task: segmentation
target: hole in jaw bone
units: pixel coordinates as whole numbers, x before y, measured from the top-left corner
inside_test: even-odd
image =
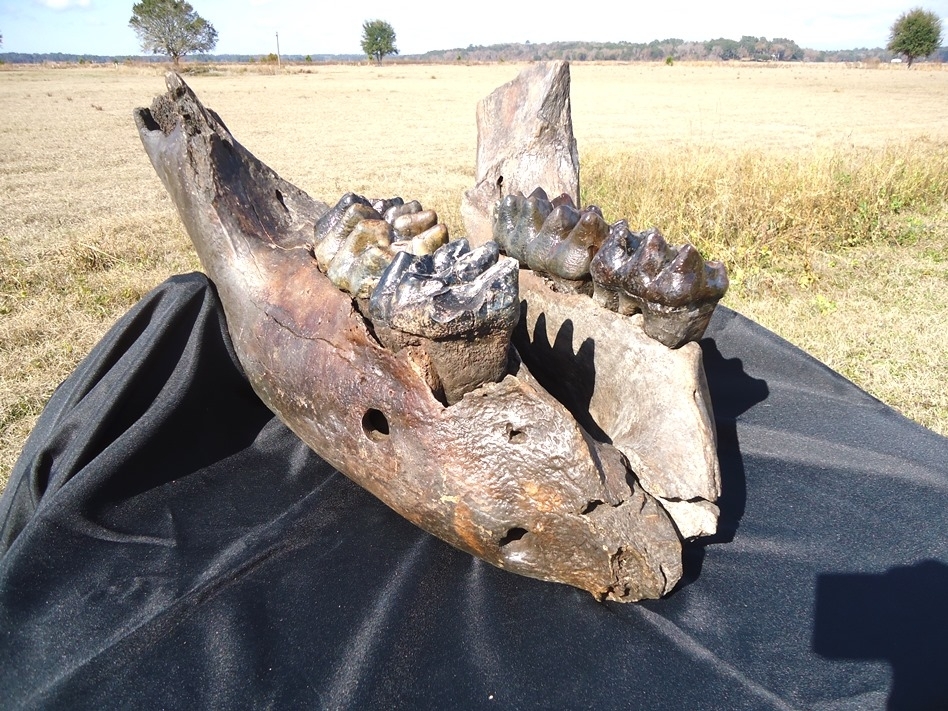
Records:
[[[528,532],[527,530],[521,527],[512,527],[507,532],[498,542],[499,546],[503,547],[515,541],[522,539]]]
[[[515,428],[511,423],[507,423],[506,430],[508,441],[513,444],[524,444],[527,440],[527,434],[522,430]]]
[[[386,440],[390,434],[389,424],[387,419],[383,413],[379,410],[372,408],[365,413],[362,419],[362,427],[364,432],[369,439],[375,442],[380,442]]]

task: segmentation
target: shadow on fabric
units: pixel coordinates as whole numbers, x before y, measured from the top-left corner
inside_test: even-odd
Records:
[[[948,598],[948,565],[930,559],[912,566],[893,568],[882,574],[822,574],[817,577],[813,642],[813,651],[826,658],[837,660],[883,660],[891,664],[893,680],[887,707],[891,709],[948,709],[948,614],[945,603]]]
[[[717,534],[685,544],[683,555],[684,574],[679,588],[689,584],[699,577],[705,554],[706,545],[732,542],[746,507],[746,491],[745,470],[737,433],[737,419],[744,413],[767,398],[770,392],[766,381],[752,377],[745,372],[741,358],[724,358],[713,338],[705,338],[700,343],[716,428],[718,457],[721,474],[722,493],[718,501],[720,513]]]

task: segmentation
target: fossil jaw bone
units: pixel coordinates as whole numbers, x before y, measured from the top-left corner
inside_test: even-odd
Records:
[[[254,390],[281,420],[330,463],[408,519],[455,546],[506,570],[579,587],[602,599],[629,601],[668,594],[681,576],[681,543],[671,520],[657,501],[643,490],[615,448],[594,440],[562,405],[539,385],[518,357],[510,358],[509,373],[499,382],[486,382],[449,407],[437,399],[406,349],[396,353],[378,343],[350,295],[338,289],[319,268],[312,254],[314,226],[330,209],[284,181],[242,147],[176,74],[168,77],[168,94],[134,115],[143,145],[172,198],[222,301],[235,351]]]

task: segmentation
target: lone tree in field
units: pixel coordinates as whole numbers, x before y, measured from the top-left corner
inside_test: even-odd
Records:
[[[366,55],[375,59],[377,64],[381,64],[383,57],[390,54],[398,54],[398,50],[395,45],[396,36],[393,27],[387,22],[380,20],[368,20],[363,23],[363,31],[361,43],[362,48]]]
[[[887,46],[888,50],[906,56],[909,69],[916,58],[930,56],[940,45],[942,34],[941,20],[935,13],[919,8],[915,8],[901,15],[892,26],[890,32],[890,40]]]
[[[142,0],[133,5],[129,26],[137,33],[143,51],[155,54],[164,54],[171,58],[175,67],[178,67],[180,58],[192,53],[208,52],[217,45],[217,33],[213,26],[198,15],[190,4],[182,0]]]

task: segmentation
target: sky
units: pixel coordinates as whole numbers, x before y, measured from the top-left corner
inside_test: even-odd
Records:
[[[361,0],[356,3],[316,0],[190,0],[194,9],[218,31],[217,54],[267,54],[279,48],[283,54],[359,54],[362,22],[382,18],[394,27],[400,54],[419,54],[432,50],[525,41],[536,43],[568,40],[645,42],[673,37],[697,41],[723,37],[737,40],[744,35],[790,38],[804,48],[831,50],[886,46],[891,24],[901,13],[919,4],[940,16],[948,36],[948,0],[794,0],[775,4],[762,0],[664,0],[589,0],[567,3],[547,3],[545,12],[533,9],[540,4],[526,1],[473,0],[461,3],[448,0]],[[44,53],[51,52],[114,56],[142,54],[135,34],[128,26],[133,0],[0,0],[0,33],[3,37],[2,52]]]

